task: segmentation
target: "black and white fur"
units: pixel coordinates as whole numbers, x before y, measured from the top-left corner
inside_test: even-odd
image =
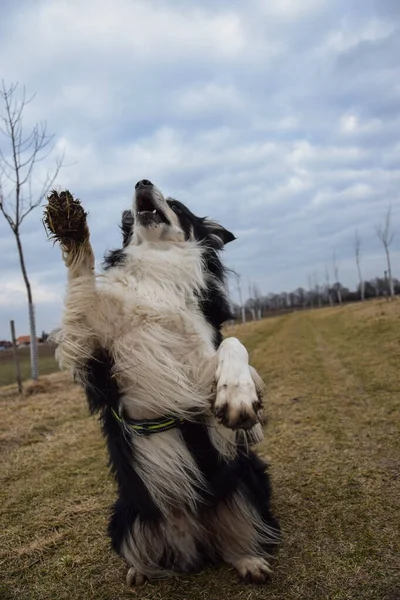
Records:
[[[266,466],[249,448],[248,443],[262,439],[262,428],[259,422],[263,385],[255,370],[249,366],[247,351],[236,338],[221,339],[221,324],[232,316],[225,292],[225,271],[219,255],[223,245],[235,239],[232,234],[215,222],[194,216],[181,202],[165,198],[147,179],[137,183],[133,210],[124,212],[122,222],[123,248],[107,254],[103,274],[94,275],[94,257],[89,244],[84,252],[73,247],[62,255],[69,271],[62,328],[57,335],[57,358],[62,368],[70,368],[84,386],[92,413],[99,413],[108,448],[111,468],[118,485],[118,498],[113,508],[108,530],[113,547],[125,560],[129,568],[127,582],[135,584],[181,572],[196,572],[206,565],[221,560],[233,565],[244,580],[263,584],[271,574],[268,558],[279,539],[279,525],[270,510],[270,486]],[[173,415],[185,419],[180,427],[145,437],[137,436],[115,419],[111,410],[135,420]]]

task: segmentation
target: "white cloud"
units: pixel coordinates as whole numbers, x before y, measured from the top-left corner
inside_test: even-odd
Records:
[[[340,125],[341,130],[346,133],[350,133],[356,130],[357,129],[358,121],[357,117],[355,115],[349,114],[351,115],[345,115],[341,118]]]
[[[320,207],[325,206],[331,203],[345,202],[347,203],[356,200],[363,200],[370,197],[374,191],[372,187],[364,183],[359,183],[345,188],[345,189],[339,191],[331,188],[325,189],[323,188],[315,194],[312,200],[313,205]]]
[[[293,148],[288,158],[288,162],[298,168],[307,167],[321,168],[325,162],[336,166],[340,165],[347,166],[350,164],[359,164],[366,160],[371,154],[371,149],[360,147],[355,145],[351,146],[345,146],[321,144],[312,144],[307,141],[294,142]]]
[[[184,11],[169,4],[150,0],[135,2],[128,0],[104,0],[100,3],[95,0],[44,0],[34,5],[25,5],[25,9],[11,15],[13,28],[9,30],[8,40],[12,36],[30,49],[30,63],[37,72],[55,64],[70,64],[74,62],[79,75],[81,55],[89,56],[100,61],[107,60],[107,56],[120,56],[134,64],[155,61],[159,64],[182,58],[181,51],[185,49],[187,58],[192,55],[206,55],[225,60],[235,59],[242,50],[246,40],[240,17],[232,11],[205,11],[195,4]],[[26,63],[26,56],[22,50],[14,54],[14,64],[27,75],[30,68]]]
[[[26,288],[21,275],[20,279],[17,275],[9,278],[3,284],[0,290],[0,307],[18,307],[27,304]],[[34,276],[31,280],[32,293],[36,303],[41,304],[50,304],[55,302],[59,302],[60,298],[59,293],[52,284],[51,286],[41,284]]]
[[[320,9],[327,4],[327,0],[303,0],[300,2],[297,0],[259,0],[258,4],[260,8],[266,15],[277,16],[286,19],[292,20],[298,18],[316,10]]]
[[[342,53],[358,45],[363,42],[375,42],[384,39],[392,33],[396,28],[396,24],[373,17],[355,27],[353,22],[345,18],[341,19],[340,27],[329,34],[322,45],[318,50],[326,54],[337,53]]]
[[[400,129],[400,118],[391,119],[388,123],[379,118],[361,119],[357,114],[344,114],[340,120],[340,129],[343,134],[350,136],[362,136],[388,133],[394,129],[395,127]]]
[[[214,82],[209,82],[201,86],[185,89],[178,99],[177,106],[178,111],[182,110],[194,114],[199,113],[203,115],[214,112],[220,112],[221,110],[230,110],[235,111],[239,109],[243,109],[245,105],[245,99],[239,91],[232,85],[224,85]]]

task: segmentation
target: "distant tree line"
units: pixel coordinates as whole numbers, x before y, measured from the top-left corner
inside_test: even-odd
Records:
[[[290,292],[270,293],[266,295],[262,295],[256,286],[252,286],[252,293],[243,306],[234,303],[234,312],[236,320],[256,320],[268,316],[272,313],[311,308],[319,308],[353,302],[361,301],[361,293],[362,285],[364,299],[380,298],[385,297],[390,298],[390,288],[388,278],[377,277],[371,280],[367,280],[358,285],[356,290],[351,290],[338,282],[329,286],[316,283],[310,290],[300,287]],[[394,295],[400,295],[400,280],[392,278]]]
[[[267,316],[270,312],[315,308],[337,304],[361,301],[361,285],[359,284],[356,290],[351,290],[338,282],[329,286],[316,283],[310,290],[300,287],[291,292],[271,293],[264,295],[260,294],[256,288],[247,300],[244,305],[245,313],[248,319],[255,320]],[[390,291],[388,279],[378,277],[371,280],[363,281],[365,299],[384,297],[390,297]],[[392,278],[394,295],[400,295],[400,280]],[[242,309],[237,303],[234,307],[236,319],[242,319]]]
[[[331,265],[334,283],[331,283],[329,265],[325,265],[324,281],[322,282],[316,271],[308,275],[308,289],[301,287],[289,292],[262,294],[256,285],[249,284],[247,301],[243,302],[242,284],[240,274],[233,273],[235,280],[239,301],[239,305],[234,305],[235,318],[244,322],[249,319],[256,320],[273,313],[310,308],[320,308],[324,306],[360,301],[367,299],[386,297],[390,299],[400,294],[400,281],[393,277],[390,254],[390,248],[394,235],[391,224],[391,204],[386,211],[383,223],[376,225],[375,231],[384,248],[387,268],[384,272],[384,277],[376,277],[370,280],[364,280],[362,276],[361,261],[361,241],[358,231],[355,231],[354,242],[355,259],[359,283],[356,290],[351,290],[340,283],[339,272],[339,264],[334,250]]]

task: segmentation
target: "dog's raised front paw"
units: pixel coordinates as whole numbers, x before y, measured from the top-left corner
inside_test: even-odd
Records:
[[[234,429],[250,429],[259,422],[259,412],[262,407],[262,399],[257,394],[256,388],[248,365],[244,364],[239,369],[231,372],[224,370],[216,383],[216,397],[213,409],[216,417],[219,422],[229,428]]]
[[[264,387],[262,381],[255,370],[249,365],[247,350],[239,340],[232,337],[223,340],[217,352],[217,366],[215,375],[216,393],[213,409],[217,420],[228,428],[235,429],[252,429],[261,419],[262,400]]]

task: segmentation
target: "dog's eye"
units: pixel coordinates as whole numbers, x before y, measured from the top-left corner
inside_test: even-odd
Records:
[[[176,214],[180,214],[181,212],[181,210],[178,205],[174,204],[173,205],[172,203],[171,208]]]

